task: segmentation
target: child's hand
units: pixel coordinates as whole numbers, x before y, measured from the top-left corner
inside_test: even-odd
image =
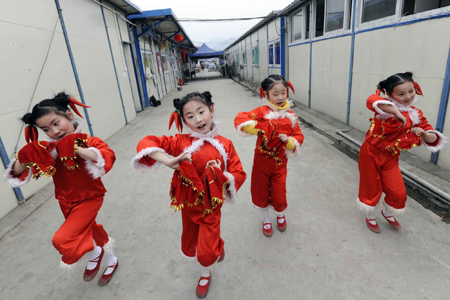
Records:
[[[184,152],[178,156],[164,161],[163,162],[166,166],[176,170],[177,168],[178,170],[179,164],[183,161],[185,161],[192,162],[191,155],[190,153],[186,152]]]
[[[415,135],[419,136],[423,134],[424,132],[425,134],[425,130],[420,127],[413,127],[411,130]]]
[[[281,141],[287,143],[289,139],[287,135],[285,134],[279,134],[278,136]]]
[[[218,159],[216,160],[212,160],[208,161],[205,168],[207,168],[211,166],[215,167],[220,169],[221,165],[221,161]]]
[[[402,126],[405,126],[407,122],[407,121],[406,117],[402,115],[400,111],[397,110],[397,111],[394,115],[396,119],[397,120],[401,122],[402,122]]]

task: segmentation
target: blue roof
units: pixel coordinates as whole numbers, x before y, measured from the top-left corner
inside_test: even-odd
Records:
[[[224,51],[217,51],[210,48],[204,43],[202,45],[197,52],[188,54],[189,57],[192,58],[210,58],[219,56],[224,55]]]

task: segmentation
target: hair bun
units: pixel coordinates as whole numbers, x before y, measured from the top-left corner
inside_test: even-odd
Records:
[[[180,111],[179,105],[181,100],[179,98],[176,98],[173,100],[173,104],[175,108],[176,109]]]
[[[386,89],[386,80],[383,80],[379,82],[378,85],[380,88],[385,89]]]
[[[208,91],[204,91],[202,94],[205,98],[211,102],[212,100],[212,96],[210,92]]]
[[[22,118],[21,120],[26,124],[30,125],[34,125],[32,119],[32,113],[26,113]]]
[[[67,107],[70,101],[69,100],[69,94],[68,96],[65,92],[61,92],[57,94],[53,99],[57,104],[62,106]]]
[[[404,77],[408,78],[412,78],[413,77],[413,73],[411,72],[407,72],[403,73]]]

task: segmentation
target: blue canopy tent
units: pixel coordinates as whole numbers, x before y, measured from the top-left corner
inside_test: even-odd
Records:
[[[222,56],[224,55],[224,51],[217,51],[210,48],[204,43],[202,45],[197,52],[193,53],[189,53],[188,56],[189,58],[193,59],[210,58]]]

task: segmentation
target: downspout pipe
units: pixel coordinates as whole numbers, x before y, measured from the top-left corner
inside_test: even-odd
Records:
[[[86,104],[83,93],[80,80],[78,74],[73,54],[68,36],[66,27],[65,25],[61,7],[59,1],[60,0],[55,0],[56,8],[57,6],[58,13],[66,44],[68,50],[71,63],[74,75],[79,93],[81,102],[84,104]],[[92,126],[87,108],[83,108],[88,126],[89,130],[91,136],[95,136],[93,131]]]

